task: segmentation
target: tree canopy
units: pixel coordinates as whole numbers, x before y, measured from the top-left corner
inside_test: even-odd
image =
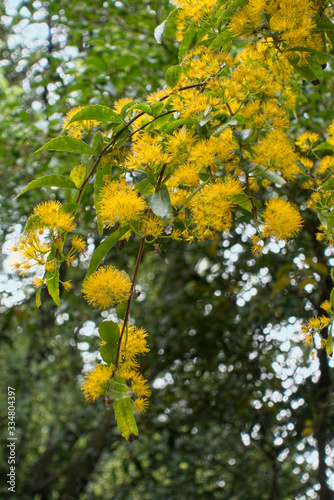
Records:
[[[333,12],[332,1],[242,0],[150,1],[74,2],[9,1],[0,6],[1,178],[0,192],[4,267],[1,276],[1,368],[5,384],[15,392],[16,479],[15,494],[24,499],[135,499],[168,498],[283,499],[334,498],[333,385],[332,333],[333,309],[333,193],[334,103],[332,94]],[[8,448],[3,448],[2,492],[8,494]],[[6,437],[9,415],[6,391],[0,403]]]

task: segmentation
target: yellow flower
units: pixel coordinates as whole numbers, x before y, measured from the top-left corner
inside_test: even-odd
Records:
[[[326,311],[330,311],[332,307],[331,303],[329,302],[331,301],[326,300],[319,306]]]
[[[144,227],[143,235],[146,237],[147,236],[152,236],[156,238],[156,237],[160,236],[163,232],[164,227],[162,223],[161,222],[160,218],[155,215],[151,216],[145,220]]]
[[[255,156],[254,161],[257,165],[261,165],[266,168],[277,170],[281,171],[284,178],[292,181],[293,177],[300,172],[295,162],[298,160],[298,156],[294,151],[292,146],[283,131],[279,130],[271,130],[260,143],[254,146]]]
[[[33,285],[36,289],[40,287],[44,284],[44,280],[40,278],[36,277],[34,279]]]
[[[68,291],[72,288],[72,283],[71,281],[67,281],[62,283],[64,287],[65,290]]]
[[[309,133],[308,131],[301,134],[296,141],[296,145],[300,147],[300,149],[304,152],[306,152],[312,149],[314,145],[319,139],[319,138],[318,134],[310,132]]]
[[[39,204],[35,207],[33,211],[33,215],[37,217],[37,221],[35,223],[35,227],[42,228],[49,228],[55,230],[59,230],[62,232],[67,232],[71,231],[75,228],[74,217],[61,209],[62,205],[59,201],[50,201]]]
[[[86,244],[82,237],[78,235],[74,235],[72,239],[72,245],[75,250],[80,253],[83,253],[85,249]]]
[[[125,181],[125,179],[118,180],[107,183],[101,191],[99,206],[102,220],[107,227],[110,227],[118,221],[122,222],[124,221],[139,220],[142,216],[144,211],[147,207],[146,201],[134,189],[134,185]]]
[[[112,365],[101,365],[96,365],[94,369],[90,373],[85,376],[85,381],[81,388],[85,395],[85,398],[89,401],[95,401],[95,399],[106,393],[107,389],[107,385],[114,371],[115,367]]]
[[[298,208],[289,202],[281,198],[276,199],[271,199],[266,202],[266,208],[263,215],[265,223],[262,233],[264,237],[272,237],[278,240],[287,240],[291,238],[301,230],[303,223]]]
[[[131,376],[132,380],[131,384],[131,388],[134,394],[135,394],[139,397],[148,397],[151,395],[151,391],[148,382],[140,373],[134,372],[133,372]]]
[[[83,296],[88,303],[101,309],[105,309],[118,303],[128,300],[131,288],[131,282],[128,276],[124,271],[120,271],[112,266],[105,266],[107,267],[102,267],[90,275],[84,282],[82,289]]]
[[[149,406],[149,402],[148,402],[147,398],[142,397],[138,397],[134,402],[133,407],[134,405],[134,410],[139,414],[145,413],[147,410]]]
[[[332,156],[328,155],[321,159],[319,166],[317,170],[318,173],[321,174],[325,173],[328,169],[332,172],[333,172],[334,168],[334,156]]]
[[[116,101],[115,101],[114,105],[114,109],[116,112],[116,113],[120,114],[121,111],[124,106],[129,103],[133,101],[131,98],[125,97],[126,98],[122,98]]]

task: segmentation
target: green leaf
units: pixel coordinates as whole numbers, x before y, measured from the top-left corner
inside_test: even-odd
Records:
[[[214,51],[223,47],[224,47],[225,44],[231,40],[232,36],[230,32],[226,30],[225,30],[217,36],[215,38],[210,45],[209,48]]]
[[[100,353],[103,360],[108,364],[111,364],[109,363],[115,364],[117,353],[117,346],[114,345],[109,343],[106,343],[100,347]]]
[[[330,296],[330,301],[333,306],[334,306],[334,287],[331,291]]]
[[[102,151],[104,144],[104,139],[103,135],[101,131],[98,131],[94,136],[92,145],[95,152],[98,154]]]
[[[78,190],[79,189],[80,189],[85,179],[86,175],[86,168],[85,166],[80,164],[81,165],[76,166],[70,173],[70,178],[73,182]]]
[[[121,110],[120,115],[122,119],[123,120],[124,120],[128,111],[134,104],[134,102],[132,101],[128,103],[127,103],[123,106]],[[113,136],[114,134],[115,136],[115,132],[117,133],[115,129]]]
[[[71,213],[75,212],[79,205],[80,204],[72,202],[70,203],[66,203],[61,206],[60,210],[66,213],[73,214]]]
[[[317,31],[322,31],[326,32],[327,35],[333,47],[334,47],[334,24],[330,21],[328,17],[325,17],[325,18],[317,23]]]
[[[118,341],[119,341],[120,333],[118,324],[112,321],[103,321],[99,326],[99,333],[101,337],[105,342],[110,343],[114,345],[117,345]]]
[[[334,283],[334,268],[331,268],[330,273],[331,278]]]
[[[142,103],[135,103],[129,108],[127,109],[129,110],[133,109],[134,110],[139,110],[144,112],[150,115],[151,113],[151,108],[148,104]]]
[[[114,379],[111,381],[110,386],[110,395],[115,399],[113,400],[118,401],[124,399],[128,399],[130,398],[129,389],[124,378],[120,377],[119,375],[115,375]]]
[[[149,196],[148,203],[154,214],[161,218],[162,224],[166,225],[170,224],[173,220],[173,213],[170,196],[167,188],[164,184],[161,189]]]
[[[92,120],[112,122],[116,122],[121,123],[121,119],[119,115],[109,107],[101,105],[91,105],[86,107],[85,107],[80,110],[68,121],[67,125],[73,122],[87,120]]]
[[[324,182],[324,183],[321,187],[321,189],[327,191],[327,190],[330,191],[334,189],[334,179],[329,179],[328,181]]]
[[[102,260],[108,252],[121,238],[130,228],[126,225],[121,229],[116,231],[107,237],[97,248],[94,252],[91,258],[90,262],[89,267],[85,276],[85,281],[89,275],[93,273],[97,268]]]
[[[131,443],[138,438],[138,430],[134,416],[131,402],[129,398],[128,398],[115,401],[114,405],[115,417],[117,422],[119,430],[124,438]]]
[[[178,55],[179,61],[181,61],[185,53],[194,46],[196,42],[197,32],[197,31],[194,25],[190,25],[187,29],[185,33],[185,35],[180,46]]]
[[[124,319],[125,317],[127,306],[127,302],[123,302],[119,304],[118,303],[116,310],[117,317],[120,319]]]
[[[46,273],[46,284],[50,295],[57,306],[60,307],[59,290],[59,271],[57,268],[55,271]]]
[[[72,180],[67,177],[61,175],[55,174],[44,176],[36,179],[29,183],[19,194],[17,198],[26,192],[32,189],[42,187],[50,187],[50,186],[54,187],[65,188],[76,189],[76,185],[72,181]]]
[[[90,146],[83,141],[69,136],[64,136],[62,137],[54,138],[48,142],[42,147],[38,149],[35,153],[37,153],[45,150],[54,151],[60,151],[73,153],[80,154],[88,154],[93,155],[94,151],[90,147]]]
[[[317,146],[316,147],[312,149],[312,151],[323,150],[332,150],[334,149],[334,145],[331,144],[327,142],[323,142]]]
[[[295,71],[300,74],[303,78],[310,82],[315,86],[319,85],[319,80],[317,76],[314,72],[310,67],[311,66],[298,66],[298,61],[296,60],[291,60],[289,59],[290,64],[294,67]]]
[[[252,135],[253,131],[252,129],[244,129],[242,130],[234,130],[233,133],[234,138],[239,142],[244,142]]]
[[[149,114],[155,117],[159,116],[164,108],[164,106],[163,102],[159,101],[155,103],[151,106],[151,109]]]
[[[275,173],[271,171],[266,169],[262,166],[257,166],[255,172],[259,173],[260,176],[265,178],[276,184],[280,185],[284,185],[288,183],[281,177]]]
[[[245,194],[238,194],[233,197],[233,203],[238,205],[249,212],[252,212],[252,205],[250,201],[248,196]]]
[[[186,124],[193,124],[194,122],[194,120],[188,118],[186,119],[179,119],[174,121],[166,127],[165,133],[167,134],[171,134],[172,133],[177,129]]]
[[[165,78],[166,82],[168,86],[172,87],[176,86],[181,77],[182,73],[182,67],[178,65],[174,65],[176,66],[172,66],[166,71]]]

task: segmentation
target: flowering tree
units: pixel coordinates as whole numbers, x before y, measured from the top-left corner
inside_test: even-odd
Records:
[[[333,25],[331,1],[248,0],[222,1],[207,0],[195,2],[180,1],[164,23],[156,29],[158,40],[165,29],[174,32],[179,43],[179,64],[166,70],[166,88],[147,96],[146,102],[134,102],[130,97],[116,101],[113,108],[95,104],[72,109],[63,123],[63,136],[51,139],[37,151],[52,151],[80,155],[80,162],[67,176],[52,174],[34,179],[20,194],[39,187],[56,187],[64,190],[63,202],[51,200],[35,206],[16,250],[16,268],[23,273],[35,271],[36,304],[41,307],[41,291],[45,284],[56,306],[60,305],[60,285],[70,292],[71,282],[61,280],[60,268],[64,262],[70,267],[76,256],[86,252],[85,242],[80,234],[80,226],[85,210],[91,210],[89,194],[93,191],[97,227],[102,241],[92,255],[82,286],[82,294],[89,304],[103,311],[116,306],[118,321],[104,321],[99,324],[101,362],[87,376],[82,389],[90,402],[104,395],[107,408],[113,407],[120,432],[130,442],[139,436],[133,412],[142,413],[148,408],[149,385],[141,373],[137,357],[149,352],[145,328],[130,324],[131,303],[137,297],[136,280],[144,249],[159,252],[164,241],[171,239],[184,245],[197,241],[216,240],[222,232],[232,232],[241,220],[246,221],[252,234],[254,257],[261,259],[273,241],[284,242],[288,252],[290,239],[297,237],[303,226],[302,210],[316,210],[320,223],[317,239],[325,244],[331,244],[333,226],[331,173],[333,168],[334,126],[329,123],[325,142],[319,134],[306,130],[295,138],[291,129],[303,79],[317,86],[328,61],[332,58]],[[320,331],[320,341],[328,355],[332,355],[332,320],[334,299],[332,295],[321,304],[327,314],[309,319],[302,329],[307,344],[312,344]],[[138,242],[138,254],[133,270],[103,265],[103,260],[118,242],[122,248],[131,237]],[[281,189],[289,184],[304,197],[288,199]]]

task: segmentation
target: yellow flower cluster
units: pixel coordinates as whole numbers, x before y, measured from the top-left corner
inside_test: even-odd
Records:
[[[194,23],[198,23],[206,16],[211,13],[213,8],[217,2],[217,0],[172,0],[173,4],[180,9],[178,13],[177,22],[178,30],[176,36],[179,41],[183,40],[184,36],[184,30],[187,26],[189,21]]]
[[[283,177],[288,180],[292,180],[299,171],[298,167],[295,162],[298,160],[298,155],[294,151],[290,142],[282,130],[270,130],[263,140],[254,146],[255,155],[254,160],[255,164],[260,165],[268,169],[276,170],[282,172]]]
[[[133,402],[134,410],[138,413],[142,413],[146,411],[148,407],[148,398],[151,393],[148,382],[139,371],[139,365],[137,359],[138,355],[145,355],[149,350],[147,342],[147,333],[145,329],[134,326],[129,326],[123,336],[120,348],[118,368],[117,369],[117,381],[114,387],[116,388],[118,383],[125,385],[128,380],[130,387],[126,386],[125,393],[125,397],[135,396]],[[85,381],[81,388],[84,393],[87,400],[92,401],[103,395],[110,393],[112,395],[113,384],[112,379],[116,374],[116,367],[111,363],[108,365],[102,364],[98,365],[89,373],[85,377]],[[107,344],[103,340],[99,346]],[[119,324],[120,333],[123,325]]]
[[[229,29],[234,36],[240,36],[248,40],[257,33],[267,36],[266,30],[275,33],[275,43],[278,49],[277,56],[282,55],[292,60],[297,59],[299,65],[303,65],[307,63],[307,59],[311,53],[307,49],[316,50],[322,50],[323,46],[323,41],[321,35],[315,32],[316,26],[315,18],[317,13],[317,8],[312,0],[249,0],[242,8],[238,9],[229,24]],[[305,48],[304,50],[297,50],[302,47]]]
[[[209,184],[199,191],[192,199],[189,205],[190,207],[192,222],[195,226],[194,232],[197,238],[201,241],[206,238],[213,239],[215,235],[215,231],[226,231],[232,226],[232,209],[234,205],[233,199],[236,195],[241,194],[243,189],[238,179],[228,178],[224,180],[218,179],[215,183]]]
[[[265,223],[262,232],[263,237],[271,237],[277,240],[288,240],[300,232],[303,224],[299,211],[296,205],[294,205],[287,201],[281,198],[276,199],[271,199],[266,202],[266,208],[263,215],[264,221]]]
[[[62,204],[58,201],[49,201],[40,204],[35,207],[29,221],[31,224],[31,228],[26,234],[22,236],[18,244],[13,250],[15,251],[13,267],[20,270],[23,275],[30,270],[34,270],[36,266],[40,266],[44,267],[45,271],[53,272],[58,268],[60,263],[54,255],[51,259],[51,252],[52,248],[58,251],[62,249],[65,233],[71,231],[75,228],[74,217],[62,210]],[[45,281],[37,277],[34,282],[34,286],[41,286]]]
[[[85,381],[81,388],[84,393],[85,397],[88,401],[94,401],[102,395],[106,394],[108,383],[112,376],[114,372],[115,367],[111,364],[110,365],[100,364],[101,365],[96,365],[94,369],[89,372],[85,377]]]
[[[82,292],[85,299],[88,303],[101,309],[105,309],[118,303],[126,301],[130,297],[131,284],[130,278],[124,271],[120,271],[112,266],[100,267],[100,268],[89,276],[84,282],[82,288]]]
[[[100,194],[99,207],[100,214],[103,222],[107,227],[113,226],[117,221],[122,222],[134,220],[138,220],[142,217],[143,213],[147,207],[145,200],[134,190],[135,186],[129,182],[128,184],[124,178],[117,181],[108,182],[102,189]]]

